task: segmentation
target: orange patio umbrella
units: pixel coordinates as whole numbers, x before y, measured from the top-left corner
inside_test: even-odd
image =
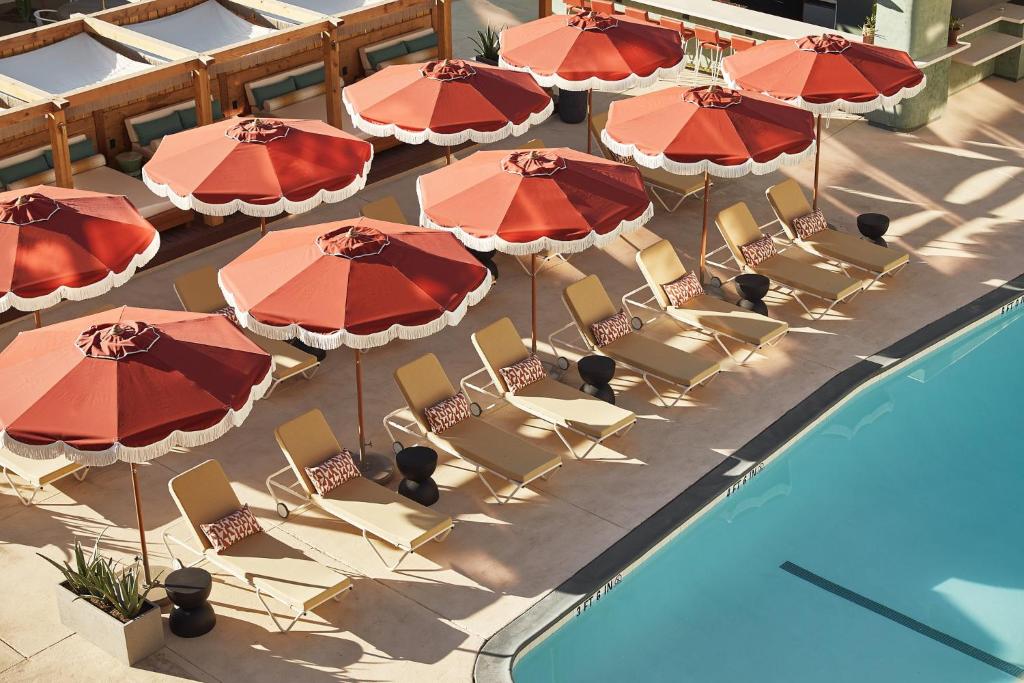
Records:
[[[418,177],[417,188],[421,210],[420,223],[428,227],[451,232],[470,249],[531,256],[532,349],[536,351],[536,257],[539,252],[574,253],[609,243],[622,234],[640,227],[653,217],[653,208],[638,168],[565,148],[478,152],[451,165]]]
[[[126,282],[158,253],[160,245],[159,233],[123,196],[46,186],[36,186],[25,189],[0,193],[0,312],[10,309],[35,312],[36,328],[41,324],[40,310],[54,305],[64,299],[79,301],[99,296]]]

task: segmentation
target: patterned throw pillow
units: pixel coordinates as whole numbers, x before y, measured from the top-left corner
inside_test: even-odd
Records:
[[[745,245],[740,246],[741,253],[748,266],[756,266],[771,257],[777,254],[774,242],[770,236],[766,235]]]
[[[250,510],[248,505],[244,504],[241,508],[210,524],[200,524],[201,529],[208,539],[216,552],[221,552],[245,538],[264,531]]]
[[[235,309],[230,306],[225,306],[214,312],[218,314],[222,315],[230,321],[237,326],[240,326]]]
[[[543,365],[538,356],[532,355],[525,359],[507,367],[500,368],[499,372],[508,387],[508,391],[513,393],[529,385],[546,377]]]
[[[470,416],[470,405],[468,399],[461,391],[449,398],[441,401],[425,409],[424,413],[431,431],[437,434],[441,433]]]
[[[320,464],[313,467],[305,467],[304,470],[311,481],[317,493],[323,496],[347,481],[362,476],[349,450],[343,449],[341,453],[332,456]]]
[[[691,272],[663,286],[664,291],[672,306],[678,307],[697,296],[705,293],[699,279],[695,273]]]
[[[630,319],[625,312],[620,310],[618,313],[602,320],[594,323],[590,325],[591,332],[598,346],[603,347],[630,333],[632,330]]]
[[[799,238],[806,239],[816,233],[827,229],[828,225],[822,211],[818,209],[808,214],[792,219],[792,225]]]

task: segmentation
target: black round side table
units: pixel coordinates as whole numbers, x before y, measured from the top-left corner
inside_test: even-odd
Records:
[[[615,373],[616,365],[614,360],[606,356],[595,355],[581,357],[577,363],[577,369],[583,382],[580,388],[584,392],[608,403],[615,404],[616,400],[614,391],[610,385]]]
[[[413,446],[402,449],[396,456],[396,463],[399,470],[404,477],[398,487],[398,493],[424,506],[432,506],[439,498],[439,490],[432,477],[436,467],[438,457],[436,451],[426,446]]]
[[[585,120],[587,116],[587,91],[571,91],[560,88],[558,92],[558,102],[557,109],[559,117],[561,121],[572,124],[576,124]]]
[[[887,243],[884,237],[888,229],[890,222],[889,217],[883,214],[875,213],[860,214],[857,218],[857,223],[858,229],[864,238],[880,246],[887,247]]]
[[[763,300],[770,288],[770,282],[768,278],[759,274],[746,273],[736,276],[735,281],[742,299],[737,303],[742,307],[760,314],[767,316],[768,312],[767,306]]]
[[[169,617],[169,626],[172,633],[183,638],[191,638],[203,635],[213,629],[216,623],[216,615],[208,601],[212,588],[212,577],[205,569],[195,567],[177,569],[166,576],[164,585],[168,598],[174,604]]]

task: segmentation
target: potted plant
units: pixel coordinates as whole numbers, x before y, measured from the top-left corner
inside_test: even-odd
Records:
[[[957,38],[959,33],[963,28],[963,24],[956,16],[950,16],[947,40],[947,47],[955,47],[959,44]]]
[[[876,26],[877,12],[877,3],[873,3],[870,15],[866,18],[862,28],[862,42],[866,44],[874,44]]]
[[[119,568],[112,558],[101,557],[95,545],[88,560],[80,544],[76,542],[74,550],[74,567],[67,560],[62,564],[39,554],[63,574],[64,579],[56,588],[58,609],[61,623],[127,665],[132,665],[163,647],[164,639],[160,608],[145,598],[153,586],[142,586],[140,580],[141,568],[137,560],[131,567]]]
[[[488,26],[483,30],[477,30],[477,37],[471,37],[471,40],[477,49],[476,61],[494,66],[498,66],[499,56],[499,32]]]

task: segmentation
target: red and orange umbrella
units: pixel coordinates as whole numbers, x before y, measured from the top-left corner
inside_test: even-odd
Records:
[[[125,197],[49,186],[38,186],[20,190],[0,193],[0,312],[13,308],[24,311],[34,311],[39,326],[39,311],[66,299],[79,301],[101,295],[126,282],[158,253],[160,244],[159,233],[142,217]]]
[[[324,351],[347,346],[355,350],[360,452],[365,455],[362,395],[361,352],[396,339],[418,339],[459,323],[469,307],[482,300],[492,283],[490,272],[452,236],[428,229],[363,218],[272,232],[219,271],[220,286],[228,303],[234,308],[240,324],[270,339],[298,339]]]
[[[239,212],[264,219],[284,212],[297,213],[308,211],[323,203],[339,202],[353,195],[364,186],[373,156],[373,145],[317,120],[277,119],[242,119],[232,118],[167,136],[143,170],[143,180],[154,193],[167,198],[179,208],[213,216],[224,216]]]
[[[920,92],[926,86],[926,77],[906,52],[880,46],[851,41],[839,35],[827,34],[790,40],[770,40],[724,59],[723,76],[732,86],[756,91],[782,100],[813,113],[817,116],[817,132],[820,139],[821,115],[836,111],[864,113],[893,105]],[[818,180],[818,160],[816,156],[814,185],[816,207]]]
[[[685,175],[704,173],[704,213],[701,237],[700,268],[704,276],[710,176],[737,177],[750,173],[765,174],[785,165],[797,164],[815,151],[814,121],[810,113],[758,94],[712,86],[694,88],[671,87],[654,93],[612,102],[602,140],[613,153],[634,159],[640,165]]]
[[[640,172],[634,167],[565,148],[551,148],[538,150],[478,152],[451,165],[419,177],[417,187],[421,210],[420,224],[453,233],[469,248],[480,251],[494,250],[514,255],[531,255],[531,285],[533,293],[533,346],[536,347],[536,253],[573,253],[611,242],[621,234],[640,227],[653,217],[653,206],[646,192]]]
[[[60,456],[91,467],[125,461],[130,463],[147,578],[149,571],[141,509],[138,497],[136,465],[156,458],[176,447],[194,447],[213,441],[246,419],[255,400],[262,397],[272,382],[271,358],[224,316],[125,307],[21,333],[0,355],[0,443],[7,449],[26,458],[48,459]]]
[[[390,66],[343,89],[342,100],[355,126],[368,134],[379,137],[393,136],[404,143],[417,144],[426,142],[449,147],[466,142],[488,143],[525,133],[529,127],[540,123],[553,113],[553,102],[546,92],[528,75],[508,71],[482,64],[453,59],[416,64]]]

